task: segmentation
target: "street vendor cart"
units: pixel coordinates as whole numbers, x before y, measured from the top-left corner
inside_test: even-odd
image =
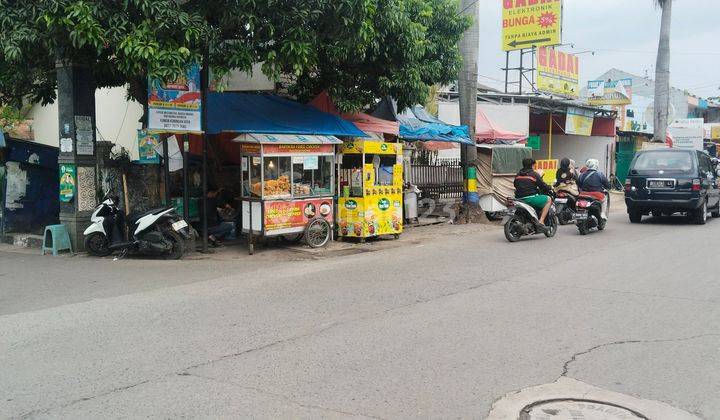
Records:
[[[514,197],[514,180],[517,173],[522,167],[523,159],[532,157],[532,150],[524,145],[505,145],[483,144],[477,146],[477,191],[480,197],[479,205],[486,213],[489,219],[495,219],[507,209],[505,204],[507,197]]]
[[[341,149],[341,161],[339,173],[338,226],[339,237],[353,237],[362,239],[390,234],[397,238],[403,230],[403,163],[402,145],[398,143],[391,143],[378,139],[356,139],[342,143]]]
[[[243,134],[232,140],[241,144],[241,231],[248,236],[248,250],[251,255],[258,237],[284,236],[290,239],[303,239],[311,247],[325,246],[332,238],[334,215],[333,207],[334,193],[335,146],[343,142],[334,136],[273,134]]]

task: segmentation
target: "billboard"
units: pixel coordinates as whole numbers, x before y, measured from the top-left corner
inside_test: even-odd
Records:
[[[536,86],[538,91],[549,94],[561,96],[569,98],[579,98],[579,60],[576,55],[570,54],[555,50],[554,48],[540,47],[537,52],[537,75]]]
[[[690,118],[688,119],[677,119],[667,128],[672,140],[672,147],[692,149],[703,151],[704,121],[702,118]]]
[[[148,126],[149,130],[165,132],[201,132],[201,116],[200,67],[196,62],[188,67],[185,77],[174,81],[164,82],[158,79],[148,78],[148,107],[149,111]]]
[[[568,107],[566,115],[565,133],[568,134],[586,136],[591,136],[594,118],[594,112],[590,110],[586,110],[581,108],[572,107]]]
[[[561,32],[562,0],[502,0],[502,31],[501,38],[503,51],[509,51],[532,47],[549,46],[561,44]]]
[[[626,78],[627,79],[611,80],[604,81],[602,80],[594,80],[588,81],[588,103],[591,105],[627,105],[632,103],[632,79]]]

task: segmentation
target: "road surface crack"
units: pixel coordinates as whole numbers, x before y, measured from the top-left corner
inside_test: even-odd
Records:
[[[578,357],[586,355],[603,348],[612,346],[628,344],[648,344],[657,343],[680,342],[693,340],[708,337],[720,337],[720,333],[711,333],[707,334],[704,334],[678,338],[674,339],[662,339],[640,340],[621,340],[600,344],[579,352],[573,354],[571,358],[564,362],[562,372],[560,377],[567,377],[570,367],[570,365],[577,361]]]
[[[294,405],[309,409],[313,409],[351,416],[358,416],[378,420],[387,420],[377,416],[360,413],[345,411],[316,404],[307,403],[296,400],[286,395],[251,386],[241,384],[231,381],[227,381],[212,377],[188,372],[182,372],[177,375],[184,376],[192,376],[198,378],[215,382],[224,385],[228,385],[265,395],[281,399]]]

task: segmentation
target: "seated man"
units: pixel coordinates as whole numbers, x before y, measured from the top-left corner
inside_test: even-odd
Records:
[[[207,218],[208,241],[214,246],[219,246],[221,240],[232,234],[235,229],[234,222],[224,222],[218,211],[218,208],[230,208],[229,204],[220,202],[218,196],[219,190],[213,186],[209,186],[207,194],[207,209],[208,213]],[[200,221],[204,217],[203,212],[203,206],[201,201],[199,204]]]
[[[534,166],[536,162],[531,158],[525,158],[522,163],[523,167],[516,176],[514,181],[515,191],[515,197],[536,209],[541,211],[538,228],[542,232],[546,232],[547,228],[544,224],[552,203],[551,196],[551,189],[543,180],[539,173],[536,172]]]

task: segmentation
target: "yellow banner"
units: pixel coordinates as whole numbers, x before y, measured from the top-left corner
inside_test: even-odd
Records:
[[[502,51],[509,51],[536,46],[549,46],[561,44],[561,24],[562,0],[502,0]]]
[[[564,96],[570,98],[579,98],[579,58],[575,55],[558,51],[553,48],[540,47],[537,52],[537,80],[536,85],[538,91],[554,95]]]
[[[715,140],[720,139],[720,125],[713,125],[711,128],[711,139]]]
[[[551,185],[555,182],[558,165],[558,159],[548,159],[546,160],[536,160],[536,164],[535,168],[537,172],[542,173],[543,180],[548,184]]]
[[[594,119],[594,113],[591,111],[574,107],[569,107],[566,116],[565,133],[573,135],[590,136],[592,135],[592,130]]]

